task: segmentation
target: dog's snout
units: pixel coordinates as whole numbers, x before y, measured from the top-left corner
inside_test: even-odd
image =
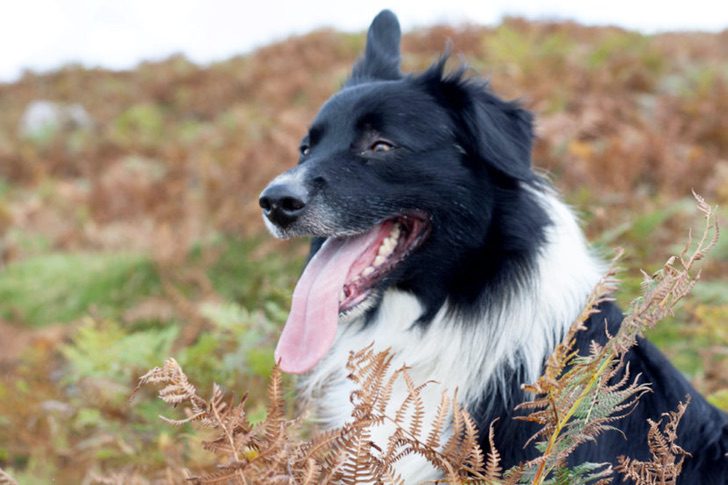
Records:
[[[301,215],[306,205],[308,197],[308,193],[305,187],[300,184],[290,183],[276,183],[266,188],[261,194],[259,201],[260,206],[269,220],[281,226],[284,226],[293,222]]]

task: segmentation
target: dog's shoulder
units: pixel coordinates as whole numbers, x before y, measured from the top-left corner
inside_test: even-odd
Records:
[[[692,455],[685,460],[679,483],[728,484],[728,416],[713,406],[694,389],[682,373],[648,340],[640,337],[635,345],[625,356],[626,365],[620,374],[613,378],[615,382],[623,377],[628,368],[630,378],[649,385],[650,391],[641,397],[632,411],[618,422],[618,426],[622,433],[606,432],[599,439],[599,447],[588,444],[579,448],[572,457],[574,463],[609,461],[615,464],[616,456],[603,456],[604,450],[619,450],[618,454],[641,460],[650,460],[651,456],[647,441],[649,427],[648,418],[654,421],[665,420],[664,414],[676,410],[679,403],[690,397],[690,403],[677,428],[677,444]],[[608,335],[615,335],[621,326],[624,317],[618,306],[613,301],[600,304],[597,312],[586,321],[586,329],[578,334],[577,345],[581,354],[586,353],[592,341],[604,343]]]
[[[677,444],[691,454],[685,460],[679,483],[688,484],[725,485],[728,481],[728,416],[708,403],[692,386],[688,381],[653,344],[643,338],[639,338],[636,345],[625,355],[626,365],[613,379],[614,384],[622,379],[628,367],[629,379],[648,384],[651,391],[642,396],[631,410],[614,425],[620,431],[605,431],[593,442],[587,442],[579,446],[568,459],[571,466],[587,462],[617,464],[619,455],[647,462],[652,459],[647,439],[650,419],[654,421],[665,420],[664,414],[673,411],[690,395],[690,403],[679,424]],[[513,411],[513,405],[528,399],[518,384],[523,378],[516,369],[507,381],[514,384],[504,392],[509,395],[490,400],[496,404],[487,408],[472,410],[481,430],[481,446],[488,451],[487,429],[492,422],[495,430],[495,445],[502,457],[502,467],[507,468],[540,455],[533,444],[523,446],[539,429],[533,423],[513,420],[527,411]],[[618,331],[625,316],[614,302],[601,303],[585,323],[585,329],[577,334],[576,344],[581,355],[587,354],[592,342],[603,344]]]

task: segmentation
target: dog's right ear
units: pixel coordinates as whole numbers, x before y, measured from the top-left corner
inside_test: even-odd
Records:
[[[401,32],[398,20],[394,13],[389,10],[383,10],[373,20],[368,31],[365,54],[354,66],[352,74],[346,85],[353,85],[374,80],[395,80],[401,77],[399,68],[400,64],[400,44]]]

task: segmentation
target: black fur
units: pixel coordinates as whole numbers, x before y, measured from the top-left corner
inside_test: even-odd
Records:
[[[391,77],[395,54],[385,55],[383,41],[356,64],[354,77],[324,105],[301,144],[309,150],[292,173],[305,169],[312,213],[321,204],[327,208],[317,222],[331,229],[321,236],[362,232],[382,220],[413,210],[427,214],[433,230],[426,243],[383,281],[381,287],[395,286],[418,294],[427,309],[421,320],[425,324],[448,298],[456,312],[478,311],[490,301],[502,299],[529,276],[528,267],[542,242],[548,216],[519,182],[540,183],[531,170],[530,151],[532,139],[531,115],[516,103],[499,100],[485,84],[465,79],[462,71],[445,76],[443,59],[423,74],[381,81],[365,77],[365,73],[387,72]],[[396,149],[382,155],[366,152],[367,144],[381,136],[396,143]],[[293,235],[316,235],[317,228],[304,219],[286,229]],[[381,13],[373,23],[381,31],[380,18],[389,16]]]
[[[641,337],[637,345],[628,353],[626,358],[632,377],[641,374],[640,382],[650,383],[651,391],[641,397],[634,411],[614,424],[621,432],[607,432],[599,436],[596,442],[583,444],[569,457],[569,464],[574,465],[586,462],[617,464],[617,457],[621,455],[640,460],[650,460],[651,456],[647,444],[648,419],[658,420],[663,414],[674,410],[689,394],[691,402],[678,427],[678,444],[693,456],[686,458],[678,483],[688,485],[725,485],[728,481],[728,419],[725,414],[712,406],[701,396],[655,346]],[[535,424],[512,419],[518,414],[507,403],[515,404],[526,399],[518,384],[524,380],[515,371],[509,396],[489,396],[489,402],[497,403],[495,408],[474,410],[476,420],[483,431],[494,419],[498,418],[495,428],[495,445],[502,457],[502,464],[505,469],[540,455],[533,444],[525,448],[526,441],[538,430]],[[606,338],[604,322],[608,322],[610,335],[616,333],[623,318],[621,310],[612,302],[600,304],[599,310],[586,323],[587,330],[578,333],[577,344],[581,354],[586,354],[591,341],[603,343]],[[489,448],[487,435],[481,431],[481,445],[485,451]]]
[[[379,291],[392,286],[415,294],[426,309],[418,322],[425,327],[445,302],[466,321],[516,294],[517,289],[528,288],[534,262],[545,240],[545,230],[552,222],[527,187],[538,188],[542,183],[531,169],[532,116],[517,103],[500,100],[483,82],[466,78],[464,70],[446,75],[444,58],[420,75],[400,74],[400,27],[394,14],[385,10],[374,19],[368,35],[365,55],[356,64],[346,85],[323,106],[303,141],[300,164],[289,172],[292,179],[305,186],[306,206],[297,219],[278,228],[282,237],[313,236],[312,255],[324,239],[361,233],[384,220],[415,211],[429,219],[431,232],[427,240],[379,283]],[[643,397],[634,412],[616,424],[628,438],[617,432],[605,433],[596,443],[582,445],[572,456],[573,462],[615,462],[618,454],[645,460],[649,455],[646,443],[647,418],[657,419],[690,394],[693,400],[680,425],[680,445],[694,455],[687,461],[680,484],[725,484],[728,476],[728,422],[725,415],[709,405],[650,343],[643,340],[628,354],[631,372],[651,384],[653,391]],[[514,405],[526,398],[520,389],[525,373],[514,370],[506,396],[487,395],[487,407],[472,410],[485,437],[489,423],[497,417],[496,442],[506,468],[535,456],[536,449],[524,445],[535,430],[531,424],[512,421]],[[591,317],[588,331],[580,333],[579,344],[584,349],[590,341],[603,339],[605,317],[615,333],[623,315],[613,304],[603,304],[600,313]],[[377,140],[386,140],[394,149],[380,153],[370,149]]]

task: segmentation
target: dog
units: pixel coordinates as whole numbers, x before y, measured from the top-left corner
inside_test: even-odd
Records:
[[[539,378],[545,361],[582,310],[589,295],[608,267],[591,251],[573,213],[531,165],[532,115],[516,102],[502,100],[482,81],[466,77],[464,68],[447,74],[444,56],[422,74],[405,75],[400,72],[400,28],[396,16],[387,9],[376,16],[369,28],[365,50],[342,89],[324,104],[301,143],[299,165],[275,178],[262,192],[259,200],[267,227],[276,238],[312,237],[311,256],[294,291],[290,313],[274,354],[283,371],[304,375],[300,391],[316,403],[317,417],[327,426],[341,426],[349,416],[352,385],[346,378],[347,355],[374,342],[376,349],[391,349],[395,366],[407,364],[415,381],[438,381],[424,392],[431,421],[443,388],[458,389],[459,397],[479,425],[483,450],[488,451],[487,430],[496,417],[495,441],[504,469],[540,455],[528,440],[536,430],[533,424],[514,421],[514,406],[531,398],[520,387]],[[647,444],[648,418],[657,419],[690,395],[692,400],[679,426],[679,445],[692,454],[685,461],[680,484],[728,484],[728,417],[705,401],[653,345],[642,338],[626,357],[633,375],[641,374],[652,390],[616,426],[624,433],[608,432],[574,450],[570,463],[615,462],[620,454],[643,460],[651,458]],[[613,335],[624,316],[614,303],[604,301],[579,334],[578,345],[585,352],[590,342],[605,339],[605,319]],[[438,478],[437,471],[416,457],[407,457],[397,469],[408,484]],[[386,443],[388,429],[381,429],[373,439]]]

